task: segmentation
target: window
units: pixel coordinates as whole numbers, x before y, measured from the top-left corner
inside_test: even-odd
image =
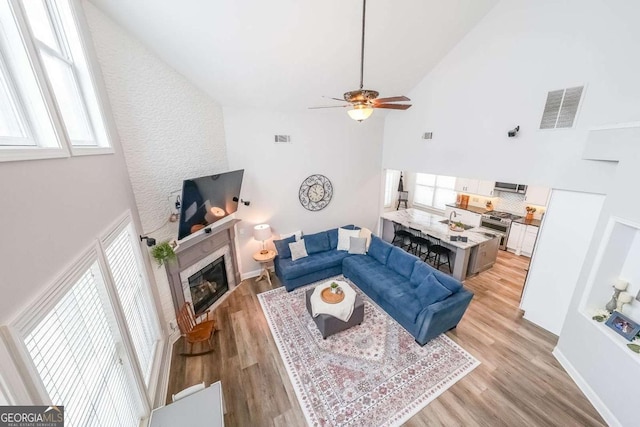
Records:
[[[396,178],[397,172],[393,170],[387,170],[385,178],[384,207],[389,207],[392,205],[394,196],[394,183],[396,182]]]
[[[130,383],[122,351],[122,343],[113,319],[100,269],[96,260],[86,268],[81,269],[79,277],[71,281],[71,286],[55,305],[27,334],[24,343],[30,355],[51,403],[65,406],[65,425],[72,426],[100,425],[107,426],[137,426],[142,414],[134,390]]]
[[[442,210],[446,209],[446,204],[455,202],[457,195],[455,189],[455,182],[456,178],[447,176],[420,173],[416,173],[416,179],[414,199],[414,204]]]
[[[135,351],[145,382],[148,387],[159,335],[158,322],[154,312],[148,308],[153,306],[153,301],[148,292],[148,286],[141,271],[142,267],[137,248],[133,246],[137,238],[131,225],[129,225],[115,235],[114,239],[106,247],[106,256],[108,264],[133,344]]]
[[[73,154],[95,154],[110,151],[106,128],[72,5],[69,0],[32,0],[26,1],[0,0],[0,108],[0,160],[16,160],[67,155],[69,148]]]
[[[67,426],[138,426],[140,420],[150,412],[149,402],[158,385],[152,380],[152,373],[157,370],[162,342],[157,314],[150,291],[130,215],[125,215],[119,225],[82,258],[47,294],[37,300],[15,323],[11,336],[21,362],[30,374],[25,384],[35,403],[65,405]]]

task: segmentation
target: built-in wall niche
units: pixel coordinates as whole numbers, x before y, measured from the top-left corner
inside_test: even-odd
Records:
[[[640,302],[635,298],[640,290],[640,269],[638,265],[640,258],[640,225],[618,218],[611,218],[604,235],[603,242],[595,261],[584,296],[581,302],[580,310],[589,320],[597,309],[604,309],[614,293],[613,285],[620,279],[629,283],[626,291],[634,297],[631,303],[623,305],[622,313],[640,323]],[[611,331],[603,323],[598,325],[603,332],[618,344],[626,345],[628,341]],[[640,361],[637,354],[629,352]]]

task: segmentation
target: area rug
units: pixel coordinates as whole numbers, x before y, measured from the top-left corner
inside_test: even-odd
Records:
[[[288,292],[282,287],[257,295],[309,426],[397,426],[406,421],[439,395],[479,365],[478,361],[444,334],[420,347],[411,335],[346,278],[340,276],[328,280],[346,280],[364,300],[365,308],[364,320],[362,324],[324,339],[306,309],[305,291],[327,280]]]

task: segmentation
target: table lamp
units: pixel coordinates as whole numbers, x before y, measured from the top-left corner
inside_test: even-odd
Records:
[[[254,227],[254,239],[262,242],[262,249],[260,252],[261,254],[265,254],[269,252],[265,248],[265,241],[269,239],[272,235],[270,226],[267,224],[259,224]]]

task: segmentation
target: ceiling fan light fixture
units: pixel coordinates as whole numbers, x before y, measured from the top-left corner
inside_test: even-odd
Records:
[[[361,122],[366,119],[370,117],[373,112],[373,108],[365,105],[355,105],[353,109],[347,111],[350,117],[354,120]]]

